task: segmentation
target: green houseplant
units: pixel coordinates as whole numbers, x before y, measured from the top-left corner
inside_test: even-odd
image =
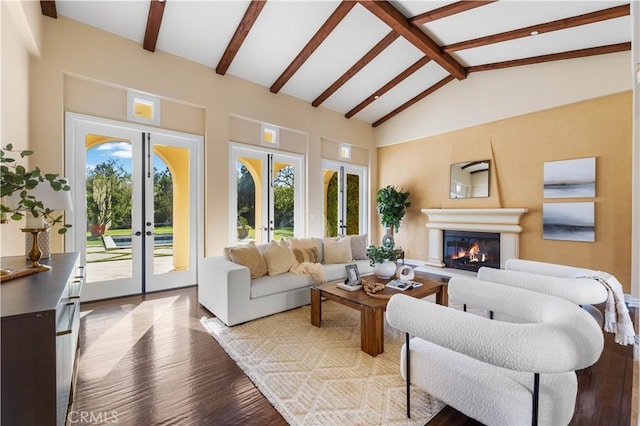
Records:
[[[397,259],[399,250],[393,246],[380,246],[370,245],[367,249],[367,257],[369,258],[370,264],[373,268],[376,264],[380,264],[386,261],[394,261]]]
[[[376,209],[380,216],[381,224],[388,230],[382,241],[383,246],[393,246],[394,242],[394,229],[397,233],[401,222],[406,213],[406,209],[412,205],[408,200],[410,192],[401,190],[394,186],[388,185],[378,191],[376,198],[377,204]]]
[[[30,171],[22,165],[18,164],[17,155],[21,159],[33,154],[33,151],[27,150],[18,151],[14,150],[12,144],[8,144],[0,149],[0,176],[1,194],[0,211],[4,222],[21,220],[27,212],[37,218],[41,216],[51,225],[62,224],[57,233],[64,234],[71,225],[63,224],[63,215],[53,216],[53,210],[46,207],[43,203],[29,192],[41,184],[49,184],[54,191],[69,191],[70,187],[66,179],[60,178],[58,174],[44,173],[37,166]]]

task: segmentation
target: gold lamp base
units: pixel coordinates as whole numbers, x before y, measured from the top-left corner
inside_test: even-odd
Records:
[[[32,234],[32,238],[33,244],[31,249],[29,253],[29,258],[33,263],[28,267],[32,269],[36,269],[39,271],[45,271],[53,269],[49,266],[40,264],[39,261],[41,259],[42,253],[39,247],[38,242],[38,234],[41,232],[49,232],[50,228],[23,228],[21,232],[28,232]]]

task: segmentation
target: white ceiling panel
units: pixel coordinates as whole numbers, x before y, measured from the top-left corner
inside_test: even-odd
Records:
[[[139,43],[143,42],[145,31],[147,18],[149,11],[149,3],[142,1],[56,1],[56,8],[58,14],[84,23],[111,33],[121,36]]]
[[[340,4],[339,0],[268,0],[231,64],[227,73],[270,88]],[[155,48],[204,65],[212,69],[216,67],[249,5],[251,0],[167,0]],[[441,46],[573,17],[630,3],[622,1],[576,1],[500,0],[417,26]],[[284,86],[280,91],[311,103],[389,33],[390,28],[362,5],[357,4]],[[562,52],[631,42],[631,18],[627,16],[582,26],[455,52],[450,55],[464,67],[521,59]],[[322,106],[344,114],[385,85],[421,57],[424,53],[403,38],[399,38],[327,99]],[[119,1],[55,1],[58,15],[67,17],[140,43],[141,52],[149,11],[149,0]],[[355,116],[368,122],[375,122],[450,74],[432,61]],[[453,4],[459,0],[432,1],[408,0],[395,0],[390,3],[408,18]]]
[[[425,55],[404,39],[400,38],[393,43],[357,74],[357,78],[352,78],[322,104],[324,107],[345,113],[350,110],[398,75]]]
[[[622,43],[628,41],[628,29],[631,25],[630,16],[624,17],[558,31],[551,32],[471,49],[455,52],[452,55],[466,66],[481,65],[511,60],[544,55],[612,44]]]
[[[592,12],[625,4],[625,2],[604,1],[499,1],[458,14],[422,25],[420,27],[440,45],[448,45],[458,42],[548,22]]]
[[[215,68],[249,5],[249,1],[206,2],[202,1],[167,1],[156,47],[160,50]]]
[[[334,1],[311,1],[307,2],[285,1],[268,1],[229,69],[229,73],[268,87],[272,85],[334,11],[340,2]]]
[[[355,117],[367,122],[372,123],[398,107],[402,105],[449,75],[448,72],[433,61],[431,61],[394,88],[382,96],[356,115]]]
[[[383,23],[362,6],[356,5],[301,67],[283,88],[283,92],[308,101],[312,101],[359,60],[364,55],[389,33],[390,29],[387,25]]]

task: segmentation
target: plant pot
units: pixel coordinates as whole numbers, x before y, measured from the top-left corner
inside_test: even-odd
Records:
[[[373,273],[380,278],[384,278],[385,279],[394,276],[396,269],[396,263],[392,261],[388,260],[381,263],[376,264]]]
[[[90,227],[90,232],[92,237],[97,237],[102,236],[105,234],[106,230],[106,225],[91,224]]]
[[[237,230],[238,239],[243,239],[247,238],[249,233],[249,229],[248,227],[244,228],[242,227],[238,227]]]

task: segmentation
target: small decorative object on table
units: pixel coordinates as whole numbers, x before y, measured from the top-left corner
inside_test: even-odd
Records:
[[[347,278],[345,279],[344,284],[340,283],[336,285],[339,288],[349,291],[353,291],[358,290],[362,288],[362,281],[356,264],[349,264],[345,266],[347,274]]]
[[[396,272],[396,276],[400,281],[404,281],[411,280],[416,277],[413,268],[407,265],[399,266]]]
[[[381,283],[364,280],[362,280],[363,288],[364,291],[369,295],[381,292],[382,291],[386,288],[385,284]]]

